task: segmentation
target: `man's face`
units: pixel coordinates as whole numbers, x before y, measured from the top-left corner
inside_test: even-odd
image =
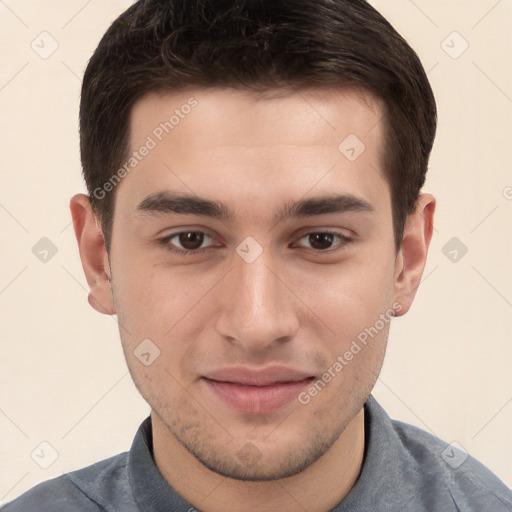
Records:
[[[124,351],[134,382],[154,411],[153,421],[165,425],[178,441],[210,469],[234,478],[271,479],[293,475],[325,453],[360,411],[377,378],[383,360],[395,290],[397,260],[394,246],[390,190],[382,166],[383,140],[382,111],[376,100],[357,92],[313,90],[268,98],[233,90],[213,89],[145,97],[135,105],[131,120],[131,152],[145,145],[151,148],[117,187],[110,259],[114,299]],[[161,127],[178,108],[179,122],[168,133]],[[206,203],[190,203],[191,197],[223,206],[208,209]]]

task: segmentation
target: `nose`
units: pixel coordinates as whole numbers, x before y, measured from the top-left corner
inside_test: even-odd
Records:
[[[279,266],[268,257],[265,250],[256,261],[248,263],[235,253],[233,267],[223,281],[223,286],[218,290],[221,306],[216,323],[216,327],[219,334],[232,343],[237,344],[246,351],[259,352],[266,349],[270,346],[292,339],[297,333],[299,326],[299,320],[297,316],[297,298],[287,285],[285,272],[279,270]]]

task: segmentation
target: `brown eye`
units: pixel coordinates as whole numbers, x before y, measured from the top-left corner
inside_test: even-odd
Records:
[[[190,250],[195,250],[201,248],[206,234],[199,232],[185,232],[177,235],[180,244],[182,248]]]
[[[312,248],[322,250],[328,249],[332,246],[334,239],[334,235],[330,233],[316,233],[308,235],[309,242]]]
[[[327,232],[315,232],[304,234],[296,245],[300,247],[307,247],[319,252],[326,252],[333,251],[344,246],[351,241],[349,238],[339,233],[325,231]]]
[[[159,240],[159,242],[166,250],[179,255],[192,255],[200,253],[215,245],[214,240],[212,237],[205,233],[200,231],[184,231],[167,236],[164,238]]]

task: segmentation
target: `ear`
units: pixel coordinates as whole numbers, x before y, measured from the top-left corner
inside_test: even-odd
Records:
[[[433,221],[436,203],[435,198],[430,194],[420,194],[415,210],[407,219],[401,244],[396,260],[395,275],[395,302],[402,307],[395,309],[395,316],[402,316],[410,309],[420,283],[424,268],[433,231]]]
[[[110,274],[110,267],[104,239],[99,220],[92,209],[88,196],[83,194],[77,194],[70,199],[70,207],[76,238],[78,243],[80,256],[86,279],[90,289],[88,297],[89,304],[100,313],[111,315],[116,313],[114,307],[109,278]]]

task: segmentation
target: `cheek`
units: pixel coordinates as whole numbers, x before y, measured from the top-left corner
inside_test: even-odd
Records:
[[[208,279],[194,279],[189,272],[169,266],[153,265],[135,259],[129,264],[125,263],[117,268],[115,284],[117,295],[116,306],[119,314],[124,316],[124,320],[128,323],[128,330],[138,331],[139,335],[162,337],[171,330],[192,310],[200,303],[208,287]]]
[[[300,276],[296,276],[294,285],[298,295],[311,310],[329,329],[331,335],[340,340],[355,337],[364,329],[373,325],[384,314],[388,311],[392,303],[394,287],[394,267],[392,261],[371,262],[355,259],[336,266],[320,267],[313,272],[301,272]]]
[[[195,360],[197,344],[202,332],[211,329],[211,324],[214,320],[211,309],[212,305],[208,300],[208,291],[214,288],[219,277],[215,275],[205,274],[198,278],[193,276],[189,270],[145,264],[147,265],[126,265],[118,271],[114,291],[116,299],[116,309],[120,326],[120,335],[125,356],[136,380],[151,388],[154,383],[165,383],[164,387],[170,392],[174,388],[175,382],[172,377],[181,381],[191,379],[190,362]],[[141,353],[149,352],[158,356],[148,368],[141,364]],[[155,390],[155,396],[159,393]]]

